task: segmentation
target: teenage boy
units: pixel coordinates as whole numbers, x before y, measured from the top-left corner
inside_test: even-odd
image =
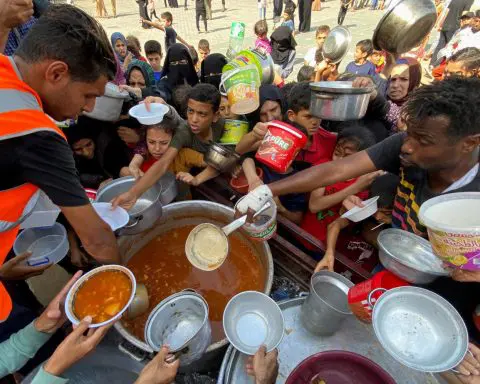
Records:
[[[177,39],[183,44],[189,48],[190,46],[186,41],[179,36],[173,27],[173,15],[169,12],[162,12],[160,22],[154,22],[143,19],[140,20],[145,24],[153,27],[165,32],[165,51],[169,51],[168,50],[170,46],[176,43]]]
[[[368,60],[368,59],[373,52],[373,42],[369,39],[358,41],[354,55],[354,61],[349,63],[346,68],[346,72],[358,75],[363,75],[374,76],[376,73],[376,69],[374,64]]]
[[[237,208],[240,212],[257,211],[273,196],[295,193],[308,192],[320,187],[356,177],[378,170],[384,170],[400,176],[392,214],[392,226],[427,238],[426,228],[420,221],[418,215],[420,206],[430,198],[447,193],[480,191],[479,157],[480,153],[480,116],[477,111],[480,104],[480,78],[458,78],[454,77],[413,90],[403,108],[405,121],[408,128],[406,132],[394,135],[368,149],[339,160],[325,163],[308,169],[293,176],[265,186],[260,186],[248,194],[239,204]],[[480,340],[480,332],[473,323],[472,314],[480,299],[480,273],[456,268],[450,277],[437,279],[429,288],[442,295],[456,307],[467,325],[471,339]],[[357,78],[354,82],[355,86],[363,87],[373,85],[370,78]],[[376,97],[374,90],[372,98]]]
[[[162,69],[161,63],[163,55],[162,54],[162,50],[161,45],[158,41],[154,40],[150,40],[145,43],[144,48],[147,59],[153,70],[155,79],[157,82],[160,80]]]
[[[298,125],[305,129],[308,139],[306,146],[301,150],[296,159],[312,164],[312,165],[331,160],[336,143],[337,135],[323,129],[320,125],[321,120],[317,117],[313,116],[310,111],[310,105],[311,91],[309,83],[305,82],[296,84],[289,93],[288,100],[288,106],[287,117],[289,121]]]
[[[198,44],[198,52],[199,60],[198,64],[199,68],[202,62],[210,53],[210,48],[209,41],[205,39],[201,39]]]
[[[180,150],[185,147],[193,149],[201,153],[206,153],[210,145],[209,141],[218,142],[224,131],[224,122],[219,115],[219,109],[221,98],[219,91],[212,84],[198,84],[190,90],[187,102],[187,121],[183,120],[178,114],[173,107],[169,106],[169,110],[164,117],[164,121],[175,128],[175,131],[169,147],[161,159],[157,161],[133,187],[127,192],[121,195],[114,200],[114,205],[120,205],[128,209],[134,205],[138,197],[140,196],[160,179],[168,169]],[[146,98],[147,103],[165,103],[163,99],[156,97]]]
[[[321,50],[325,41],[327,37],[330,32],[330,27],[327,25],[323,25],[318,27],[316,31],[316,47],[313,47],[308,50],[304,58],[304,64],[315,68],[317,64],[316,59],[316,54],[317,50]]]

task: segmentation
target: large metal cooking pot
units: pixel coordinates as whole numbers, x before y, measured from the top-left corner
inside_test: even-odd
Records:
[[[163,208],[163,215],[154,227],[140,234],[129,236],[122,236],[118,241],[123,265],[153,239],[174,228],[180,228],[186,225],[195,225],[206,222],[210,222],[222,226],[231,222],[234,217],[234,209],[214,202],[199,200],[172,203]],[[273,279],[273,262],[271,252],[267,242],[257,242],[253,241],[241,231],[239,233],[243,240],[256,254],[265,272],[263,293],[269,294]],[[190,371],[204,371],[218,365],[219,357],[224,351],[228,343],[227,338],[210,345],[202,358],[184,369]],[[142,340],[137,339],[120,322],[116,322],[114,327],[128,342],[143,351],[149,353],[153,352],[152,348]]]
[[[396,54],[404,53],[419,45],[422,41],[431,31],[435,23],[437,18],[435,5],[432,0],[400,0],[392,7],[387,11],[379,22],[374,32],[373,39],[374,47],[379,50],[384,50]]]
[[[354,88],[351,81],[340,81],[326,82],[322,81],[309,84],[312,91],[310,106],[310,111],[316,116],[322,119],[337,121],[357,120],[362,118],[365,114],[368,106],[370,94],[373,90],[372,88]]]
[[[140,233],[150,228],[158,219],[162,214],[162,205],[168,204],[176,197],[177,189],[175,178],[172,174],[167,173],[153,186],[140,196],[135,205],[129,210],[130,220],[128,225],[119,231],[119,235],[131,235]],[[98,190],[95,201],[98,202],[109,202],[119,195],[129,190],[135,183],[134,177],[123,177],[114,180]]]

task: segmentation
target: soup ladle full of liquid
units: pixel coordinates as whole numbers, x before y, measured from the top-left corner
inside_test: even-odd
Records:
[[[220,267],[228,256],[229,250],[229,244],[227,236],[244,225],[247,221],[247,214],[221,228],[219,226],[209,223],[200,224],[193,228],[188,237],[185,246],[185,252],[187,257],[191,264],[200,269],[206,271],[212,271]],[[269,201],[258,211],[252,216],[254,218],[272,206]]]

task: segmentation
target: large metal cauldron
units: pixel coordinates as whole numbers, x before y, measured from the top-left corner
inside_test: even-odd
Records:
[[[163,208],[163,215],[154,227],[140,234],[129,236],[122,236],[118,241],[123,264],[127,263],[129,259],[153,239],[169,230],[187,225],[194,225],[206,222],[210,222],[222,226],[233,221],[234,210],[224,205],[208,201],[192,200],[193,201],[179,202],[168,205]],[[255,242],[250,240],[241,230],[240,234],[245,242],[250,245],[258,257],[265,270],[264,285],[264,293],[270,293],[273,277],[273,262],[271,252],[267,243]],[[226,338],[209,346],[203,358],[184,369],[186,371],[205,371],[212,368],[216,363],[220,364],[219,356],[223,353],[228,343]],[[123,337],[136,347],[148,353],[153,352],[149,345],[134,336],[118,321],[114,326]]]

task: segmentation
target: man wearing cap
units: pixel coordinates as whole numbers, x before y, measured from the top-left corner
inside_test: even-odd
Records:
[[[473,34],[472,27],[471,27],[474,21],[475,13],[470,11],[464,11],[460,19],[460,27],[455,33],[452,38],[446,46],[438,52],[438,60],[451,57],[458,49],[460,42],[464,39],[469,37]]]

